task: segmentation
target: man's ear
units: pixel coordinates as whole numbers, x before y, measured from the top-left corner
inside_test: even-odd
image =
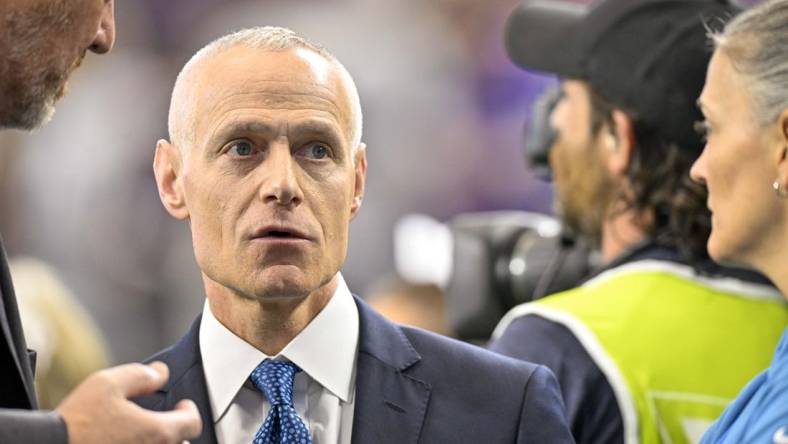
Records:
[[[355,151],[354,158],[355,183],[354,184],[353,200],[351,204],[351,219],[355,217],[361,207],[365,190],[365,182],[367,169],[366,150],[366,145],[362,142]]]
[[[602,136],[608,138],[606,143],[608,150],[607,156],[609,170],[615,176],[624,176],[628,170],[633,156],[635,147],[633,123],[629,116],[622,111],[617,109],[612,111],[612,128],[603,128],[603,131],[609,131]]]
[[[185,199],[183,187],[183,160],[180,150],[174,145],[162,139],[157,142],[153,166],[154,173],[161,201],[170,215],[177,219],[182,220],[190,218]]]

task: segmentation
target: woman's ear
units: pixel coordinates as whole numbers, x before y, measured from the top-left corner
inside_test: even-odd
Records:
[[[785,108],[778,118],[778,124],[780,132],[779,136],[780,138],[780,142],[783,146],[788,147],[788,108]]]
[[[785,109],[778,118],[773,133],[774,151],[773,151],[777,169],[777,180],[781,186],[788,186],[788,109]]]

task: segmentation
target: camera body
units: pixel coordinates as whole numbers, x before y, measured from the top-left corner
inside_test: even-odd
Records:
[[[453,331],[462,339],[472,341],[486,341],[501,318],[510,309],[522,303],[577,286],[595,267],[598,259],[588,245],[572,237],[562,229],[560,221],[548,216],[529,212],[505,211],[459,215],[450,222],[452,237],[452,272],[445,289],[448,322]],[[563,95],[558,85],[546,89],[532,107],[525,131],[524,158],[537,178],[548,181],[553,178],[549,162],[549,152],[558,134],[550,123],[550,115]]]
[[[599,260],[588,245],[564,232],[561,222],[547,215],[521,211],[499,211],[460,214],[445,225],[424,216],[409,216],[402,220],[395,234],[395,254],[399,274],[412,282],[437,284],[444,292],[448,328],[460,339],[472,342],[483,342],[488,340],[499,320],[513,307],[578,285],[596,266]],[[524,157],[537,178],[550,181],[552,176],[548,155],[557,135],[550,123],[550,115],[561,97],[560,87],[554,86],[547,89],[533,105],[526,127]]]
[[[471,341],[486,341],[500,319],[510,309],[522,303],[574,287],[590,272],[595,262],[589,247],[566,236],[562,231],[560,222],[551,217],[535,213],[515,211],[476,213],[459,215],[449,223],[452,236],[452,270],[445,290],[447,317],[450,328],[461,339]]]

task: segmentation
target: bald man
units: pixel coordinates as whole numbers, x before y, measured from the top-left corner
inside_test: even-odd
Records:
[[[33,354],[27,350],[4,250],[0,240],[0,443],[49,444],[159,443],[178,444],[200,432],[200,419],[192,402],[184,401],[172,412],[156,413],[143,410],[128,401],[127,397],[153,392],[167,380],[168,369],[161,362],[147,367],[137,364],[118,367],[94,374],[75,390],[52,412],[34,411],[37,407],[33,378]],[[65,94],[67,78],[79,64],[88,50],[100,54],[108,52],[114,43],[113,0],[1,0],[0,8],[0,128],[33,129],[48,121],[53,115],[55,102]]]
[[[518,362],[424,331],[392,324],[351,294],[339,271],[346,257],[349,221],[359,212],[364,194],[367,166],[358,93],[348,72],[329,52],[286,29],[269,27],[244,30],[209,43],[186,64],[175,84],[170,113],[170,141],[158,141],[154,169],[161,200],[172,217],[189,221],[196,260],[203,274],[206,302],[202,312],[182,341],[153,357],[171,366],[171,380],[156,394],[138,399],[142,407],[168,410],[184,398],[195,399],[204,421],[203,434],[191,443],[481,443],[572,443],[554,376],[545,368]]]

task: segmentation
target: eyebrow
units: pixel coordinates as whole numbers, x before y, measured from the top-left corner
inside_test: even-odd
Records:
[[[327,136],[338,139],[342,137],[341,128],[329,124],[325,121],[311,119],[306,121],[296,123],[288,126],[288,133],[292,135],[316,135]]]
[[[239,120],[217,129],[210,138],[211,141],[223,141],[244,135],[271,135],[276,133],[280,130],[277,125],[273,125],[263,120]],[[305,136],[323,136],[331,139],[330,142],[335,143],[341,142],[343,135],[340,133],[341,129],[321,120],[312,118],[287,124],[287,135],[290,137]]]
[[[271,125],[262,121],[252,120],[254,121],[236,121],[228,125],[221,127],[215,131],[209,140],[217,140],[221,141],[240,134],[269,134],[274,132],[275,128]]]
[[[713,109],[703,102],[698,98],[697,104],[702,114],[703,118],[706,122],[714,124],[715,123],[720,122],[720,114],[717,112],[724,112],[718,107]]]

